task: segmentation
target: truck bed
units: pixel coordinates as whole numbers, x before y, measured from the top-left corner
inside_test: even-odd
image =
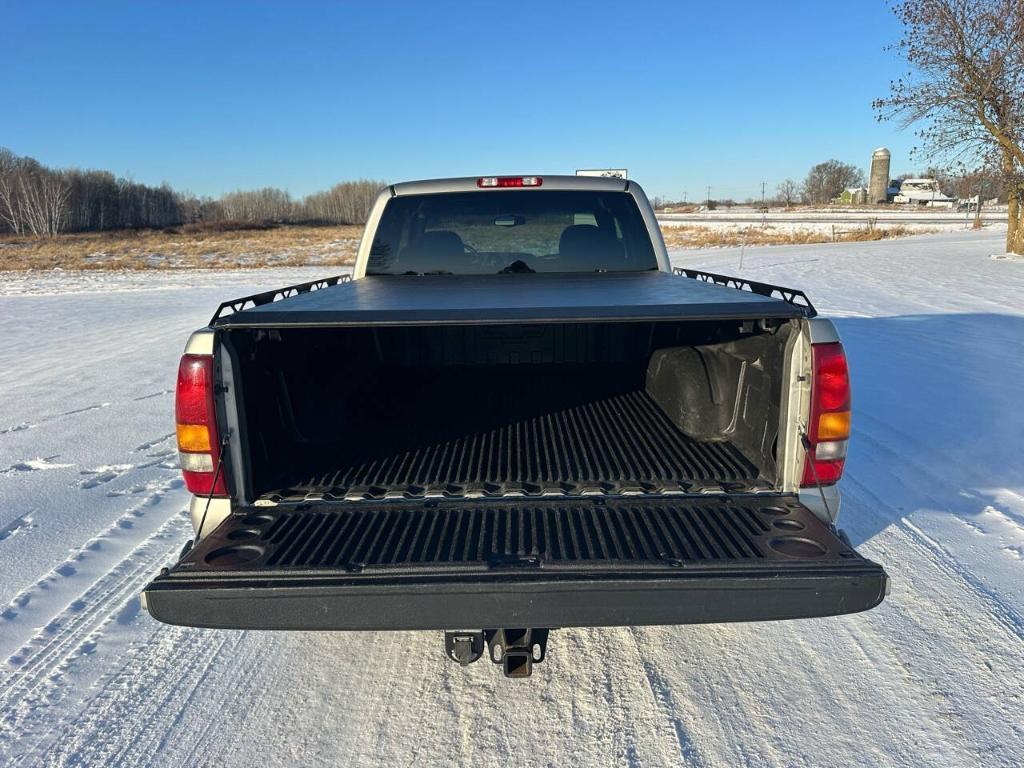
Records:
[[[793,318],[806,316],[806,308],[776,298],[659,271],[610,273],[474,275],[383,276],[338,283],[258,305],[215,318],[214,325],[221,328],[339,326],[367,325],[554,322],[578,322],[610,320],[691,320]]]

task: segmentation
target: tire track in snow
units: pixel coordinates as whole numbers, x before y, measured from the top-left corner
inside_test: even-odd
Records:
[[[202,694],[211,699],[209,691],[214,691],[214,706],[217,712],[231,707],[234,698],[241,692],[250,692],[257,689],[257,678],[265,677],[266,667],[262,660],[271,644],[263,644],[253,633],[239,633],[235,644],[224,643],[212,657],[208,651],[209,639],[197,648],[199,656],[206,655],[211,659],[202,669],[202,674],[190,688],[188,695],[182,698],[178,711],[174,713],[174,724],[183,724],[184,728],[193,738],[187,752],[178,761],[178,765],[202,765],[209,761],[215,747],[222,748],[223,740],[221,725],[215,718],[205,717],[206,702]],[[204,690],[201,685],[210,676],[213,660],[228,657],[227,671],[221,669],[216,681]],[[162,729],[163,737],[166,742],[168,729]],[[143,761],[140,765],[149,766],[151,761]],[[265,688],[260,688],[260,696],[264,695]],[[146,666],[152,666],[151,660],[147,659]],[[193,630],[199,637],[201,631]],[[230,633],[223,633],[231,640]]]
[[[0,712],[5,713],[0,725],[0,754],[15,747],[23,736],[35,730],[30,726],[41,714],[60,710],[54,707],[70,692],[64,681],[65,674],[76,658],[93,652],[102,639],[105,628],[117,620],[132,600],[137,600],[143,586],[154,574],[159,563],[176,550],[187,526],[184,516],[179,514],[168,520],[74,599],[7,660],[8,671],[0,677]],[[65,563],[39,584],[60,578]],[[27,604],[31,599],[23,594],[13,602]],[[88,544],[79,555],[93,556]],[[65,570],[69,577],[74,576],[75,570]]]
[[[172,389],[164,389],[159,391],[136,397],[131,399],[136,402],[154,398],[173,393],[175,391]]]
[[[629,630],[652,696],[665,718],[674,729],[680,756],[690,765],[701,766],[705,765],[678,713],[680,708],[673,692],[671,684],[645,652],[641,644],[641,635],[646,629],[637,627],[630,627]]]
[[[24,421],[10,427],[0,429],[0,436],[3,436],[37,428],[42,425],[54,422],[68,417],[91,412],[107,408],[111,406],[112,402],[103,402],[59,413],[54,415],[46,416],[32,422]]]
[[[581,628],[555,631],[549,640],[549,656],[534,675],[544,675],[546,688],[539,702],[532,702],[530,722],[532,728],[557,740],[559,733],[571,733],[560,758],[557,753],[548,756],[548,761],[555,764],[592,765],[619,764],[631,766],[677,766],[682,759],[699,765],[699,755],[687,746],[690,740],[685,728],[675,722],[675,713],[665,708],[665,698],[659,699],[645,674],[644,659],[637,651],[634,630],[626,627],[593,629]],[[550,708],[571,708],[567,721],[550,723]],[[499,684],[509,684],[499,678]]]
[[[205,729],[173,728],[185,719],[192,723],[189,714],[199,690],[207,695],[207,703],[219,711],[229,698],[231,689],[230,681],[219,689],[204,685],[211,672],[211,663],[225,653],[231,654],[244,640],[243,633],[210,632],[180,627],[159,627],[147,642],[133,646],[126,655],[125,663],[103,682],[97,694],[92,696],[76,717],[62,724],[51,743],[40,746],[14,765],[26,765],[34,758],[39,765],[61,768],[69,766],[149,766],[170,747],[177,751],[197,742],[216,721],[216,717],[203,717]],[[200,765],[201,760],[179,761],[179,765]],[[168,744],[168,733],[173,729],[175,744]]]
[[[142,443],[135,448],[134,451],[139,452],[149,450],[165,442],[176,435],[172,432]]]
[[[31,530],[35,527],[31,513],[26,513],[17,517],[9,524],[0,530],[0,542],[19,534]]]
[[[119,464],[117,465],[104,465],[91,470],[84,470],[79,473],[84,477],[79,484],[80,488],[84,490],[92,489],[110,482],[116,479],[135,468],[135,465],[129,464]]]
[[[952,579],[966,586],[978,599],[979,604],[987,607],[989,615],[1019,641],[1024,642],[1024,618],[1019,611],[996,591],[987,585],[942,544],[930,536],[873,492],[869,487],[854,476],[844,476],[844,489],[849,490],[853,487],[860,498],[866,500],[865,507],[886,510],[888,519],[906,533],[910,540],[929,553],[933,566]]]
[[[63,469],[70,468],[74,466],[73,464],[56,463],[52,460],[60,457],[58,453],[47,457],[18,461],[6,467],[0,469],[0,474],[5,474]]]
[[[928,498],[938,495],[953,497],[965,495],[965,491],[957,484],[950,482],[950,471],[939,471],[944,465],[919,461],[916,456],[929,456],[929,447],[914,436],[893,427],[889,424],[867,414],[857,414],[857,420],[871,424],[869,429],[853,427],[852,438],[857,444],[864,443],[881,459],[886,458],[891,466],[900,466],[911,472],[915,478],[915,492],[922,488],[928,489]],[[955,468],[961,479],[977,487],[984,487],[988,480],[968,464],[957,463]],[[917,447],[914,451],[896,448],[879,434],[883,431],[892,435],[900,443]],[[1018,524],[1024,524],[1024,517],[1011,510],[1003,509],[1003,513],[1014,518]],[[1011,490],[1003,488],[1000,492],[1021,498]],[[936,489],[943,489],[943,494],[936,494]]]

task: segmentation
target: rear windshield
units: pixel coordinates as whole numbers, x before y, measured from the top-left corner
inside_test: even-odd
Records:
[[[412,195],[392,198],[385,208],[372,245],[366,274],[477,274],[554,272],[637,271],[657,269],[656,255],[640,212],[632,196],[624,192],[524,190],[489,190],[477,192]]]

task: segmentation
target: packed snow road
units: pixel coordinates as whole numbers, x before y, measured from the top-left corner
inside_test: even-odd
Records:
[[[822,765],[1020,766],[1024,761],[1024,458],[1024,263],[990,260],[1001,239],[987,233],[955,233],[888,242],[746,249],[741,273],[753,279],[799,286],[840,326],[854,371],[855,420],[841,522],[864,555],[887,565],[894,591],[881,607],[866,614],[801,622],[555,632],[545,661],[528,682],[507,681],[485,661],[461,670],[442,656],[440,633],[324,634],[203,631],[159,625],[140,609],[137,594],[156,569],[173,559],[190,534],[174,452],[171,388],[186,332],[203,324],[221,299],[313,276],[309,271],[6,276],[0,288],[0,639],[0,765],[179,766],[468,764],[701,766]],[[739,273],[739,250],[676,253],[676,262],[726,273]]]

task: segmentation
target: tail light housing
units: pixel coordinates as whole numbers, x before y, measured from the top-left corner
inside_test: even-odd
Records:
[[[215,385],[213,356],[208,355],[184,354],[179,365],[176,388],[176,430],[179,458],[185,483],[189,491],[195,495],[226,497],[228,493],[223,470],[217,471],[220,460],[220,444],[215,415],[214,389]]]
[[[841,343],[812,344],[812,382],[809,421],[807,431],[808,444],[801,486],[833,485],[842,477],[850,432],[851,390],[847,359]]]

